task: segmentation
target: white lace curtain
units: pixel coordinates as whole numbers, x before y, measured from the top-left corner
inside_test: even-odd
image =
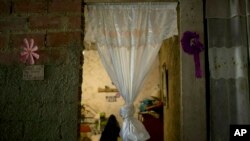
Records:
[[[177,35],[177,18],[176,9],[177,3],[144,3],[128,4],[128,3],[119,5],[117,4],[106,4],[87,5],[87,7],[86,28],[85,43],[95,42],[96,46],[103,64],[112,81],[119,90],[121,95],[125,101],[125,105],[121,109],[120,113],[124,120],[120,134],[123,141],[142,141],[147,140],[150,136],[140,121],[133,117],[134,113],[134,106],[133,104],[143,84],[144,79],[149,71],[152,64],[157,55],[163,40],[174,35]]]
[[[250,109],[249,86],[249,75],[250,70],[249,65],[250,31],[250,4],[249,0],[207,0],[206,4],[208,27],[208,40],[209,54],[210,84],[211,110],[211,140],[229,141],[229,124],[250,124]]]

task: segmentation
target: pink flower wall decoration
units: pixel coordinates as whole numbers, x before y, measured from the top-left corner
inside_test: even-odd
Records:
[[[39,59],[39,53],[38,55],[35,51],[39,50],[37,49],[39,48],[35,45],[34,47],[34,40],[35,39],[31,38],[29,43],[28,41],[25,37],[24,40],[24,45],[26,46],[21,46],[23,50],[21,53],[21,61],[24,63],[28,63],[32,65],[36,62],[33,60],[38,59]]]

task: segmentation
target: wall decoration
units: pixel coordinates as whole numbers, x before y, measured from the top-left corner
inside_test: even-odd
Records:
[[[202,74],[200,66],[200,62],[199,53],[204,50],[204,46],[203,45],[199,40],[199,36],[196,32],[186,31],[186,33],[185,31],[181,40],[182,47],[184,51],[185,52],[191,55],[193,55],[195,64],[195,74],[196,78],[201,78],[202,76]]]
[[[118,97],[114,96],[106,96],[106,101],[109,102],[116,102],[117,101],[116,98]]]
[[[21,56],[21,62],[25,63],[23,64],[29,64],[23,68],[23,80],[43,80],[44,78],[44,65],[33,65],[35,64],[35,60],[39,59],[39,54],[35,52],[38,50],[38,46],[34,44],[34,40],[32,37],[29,41],[27,38],[24,38],[23,43],[24,41],[24,45],[21,46],[22,50],[20,54]]]
[[[23,80],[43,80],[44,78],[44,65],[28,65],[30,66],[25,66],[25,68],[23,70]]]
[[[111,88],[108,86],[103,87],[105,88],[98,88],[98,91],[99,93],[104,92],[117,92],[119,91],[115,88]]]
[[[24,46],[21,46],[23,50],[21,53],[21,62],[31,64],[29,65],[33,65],[35,63],[35,59],[39,59],[39,54],[36,53],[37,49],[38,51],[38,46],[34,45],[34,39],[32,38],[30,39],[30,43],[27,38],[24,38]]]

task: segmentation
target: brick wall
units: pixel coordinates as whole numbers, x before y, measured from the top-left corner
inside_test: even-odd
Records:
[[[40,140],[59,140],[72,141],[77,140],[78,132],[78,106],[80,102],[79,96],[80,90],[81,65],[82,37],[81,19],[82,15],[82,0],[0,0],[0,136],[0,140],[6,141],[19,140],[31,141]],[[40,81],[28,81],[22,80],[22,71],[25,65],[19,61],[20,48],[24,38],[33,38],[36,44],[39,48],[38,52],[40,57],[36,64],[40,64],[45,66],[44,75],[44,80]]]

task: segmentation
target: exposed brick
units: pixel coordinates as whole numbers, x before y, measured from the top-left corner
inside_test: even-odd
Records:
[[[51,1],[53,2],[49,3],[48,10],[49,13],[56,12],[74,12],[81,13],[81,5],[82,1],[80,0],[53,0]]]
[[[48,64],[48,63],[50,60],[50,50],[38,50],[37,53],[39,54],[39,58],[40,59],[36,60],[36,64]]]
[[[60,50],[53,50],[52,52],[51,50],[50,57],[51,61],[55,61],[60,59],[61,55]]]
[[[0,52],[0,64],[6,64],[7,63],[8,65],[8,62],[5,61],[8,61],[9,57],[6,53]]]
[[[17,0],[19,1],[14,1],[13,4],[13,12],[16,13],[42,13],[47,11],[47,2],[44,0],[38,0],[34,1],[26,0]]]
[[[26,18],[14,17],[7,17],[5,18],[1,18],[0,21],[0,31],[3,31],[17,29],[24,29],[26,26],[27,20]]]
[[[65,51],[64,53],[62,50],[38,50],[37,52],[39,55],[40,56],[38,60],[36,60],[36,64],[45,64],[49,65],[63,63],[65,61],[66,57]]]
[[[19,61],[19,56],[18,52],[3,52],[5,53],[1,52],[0,53],[0,64],[7,65],[11,65],[15,63],[18,63]]]
[[[1,0],[0,3],[0,15],[6,15],[10,14],[10,2],[6,0]]]
[[[50,64],[60,64],[64,62],[65,62],[65,61],[67,57],[66,55],[67,55],[65,51],[60,49],[61,50],[52,50],[50,56]]]
[[[48,33],[47,38],[47,46],[56,47],[61,47],[66,46],[72,44],[79,45],[81,41],[81,33],[79,32],[60,32],[56,33]]]
[[[40,34],[40,33],[38,34],[19,34],[11,35],[11,47],[16,48],[20,48],[22,44],[23,45],[24,44],[23,39],[26,38],[28,39],[33,38],[34,40],[34,44],[38,46],[38,48],[44,47],[45,46],[44,41],[45,43],[45,34]]]
[[[6,37],[2,35],[0,35],[0,49],[5,47],[7,42]]]
[[[31,29],[42,29],[47,28],[45,29],[49,28],[48,29],[54,28],[58,28],[62,27],[62,18],[59,16],[37,16],[33,17],[30,17],[29,22],[30,25],[29,25]]]
[[[81,29],[81,16],[71,16],[70,18],[69,16],[68,24],[68,28],[71,29]]]

